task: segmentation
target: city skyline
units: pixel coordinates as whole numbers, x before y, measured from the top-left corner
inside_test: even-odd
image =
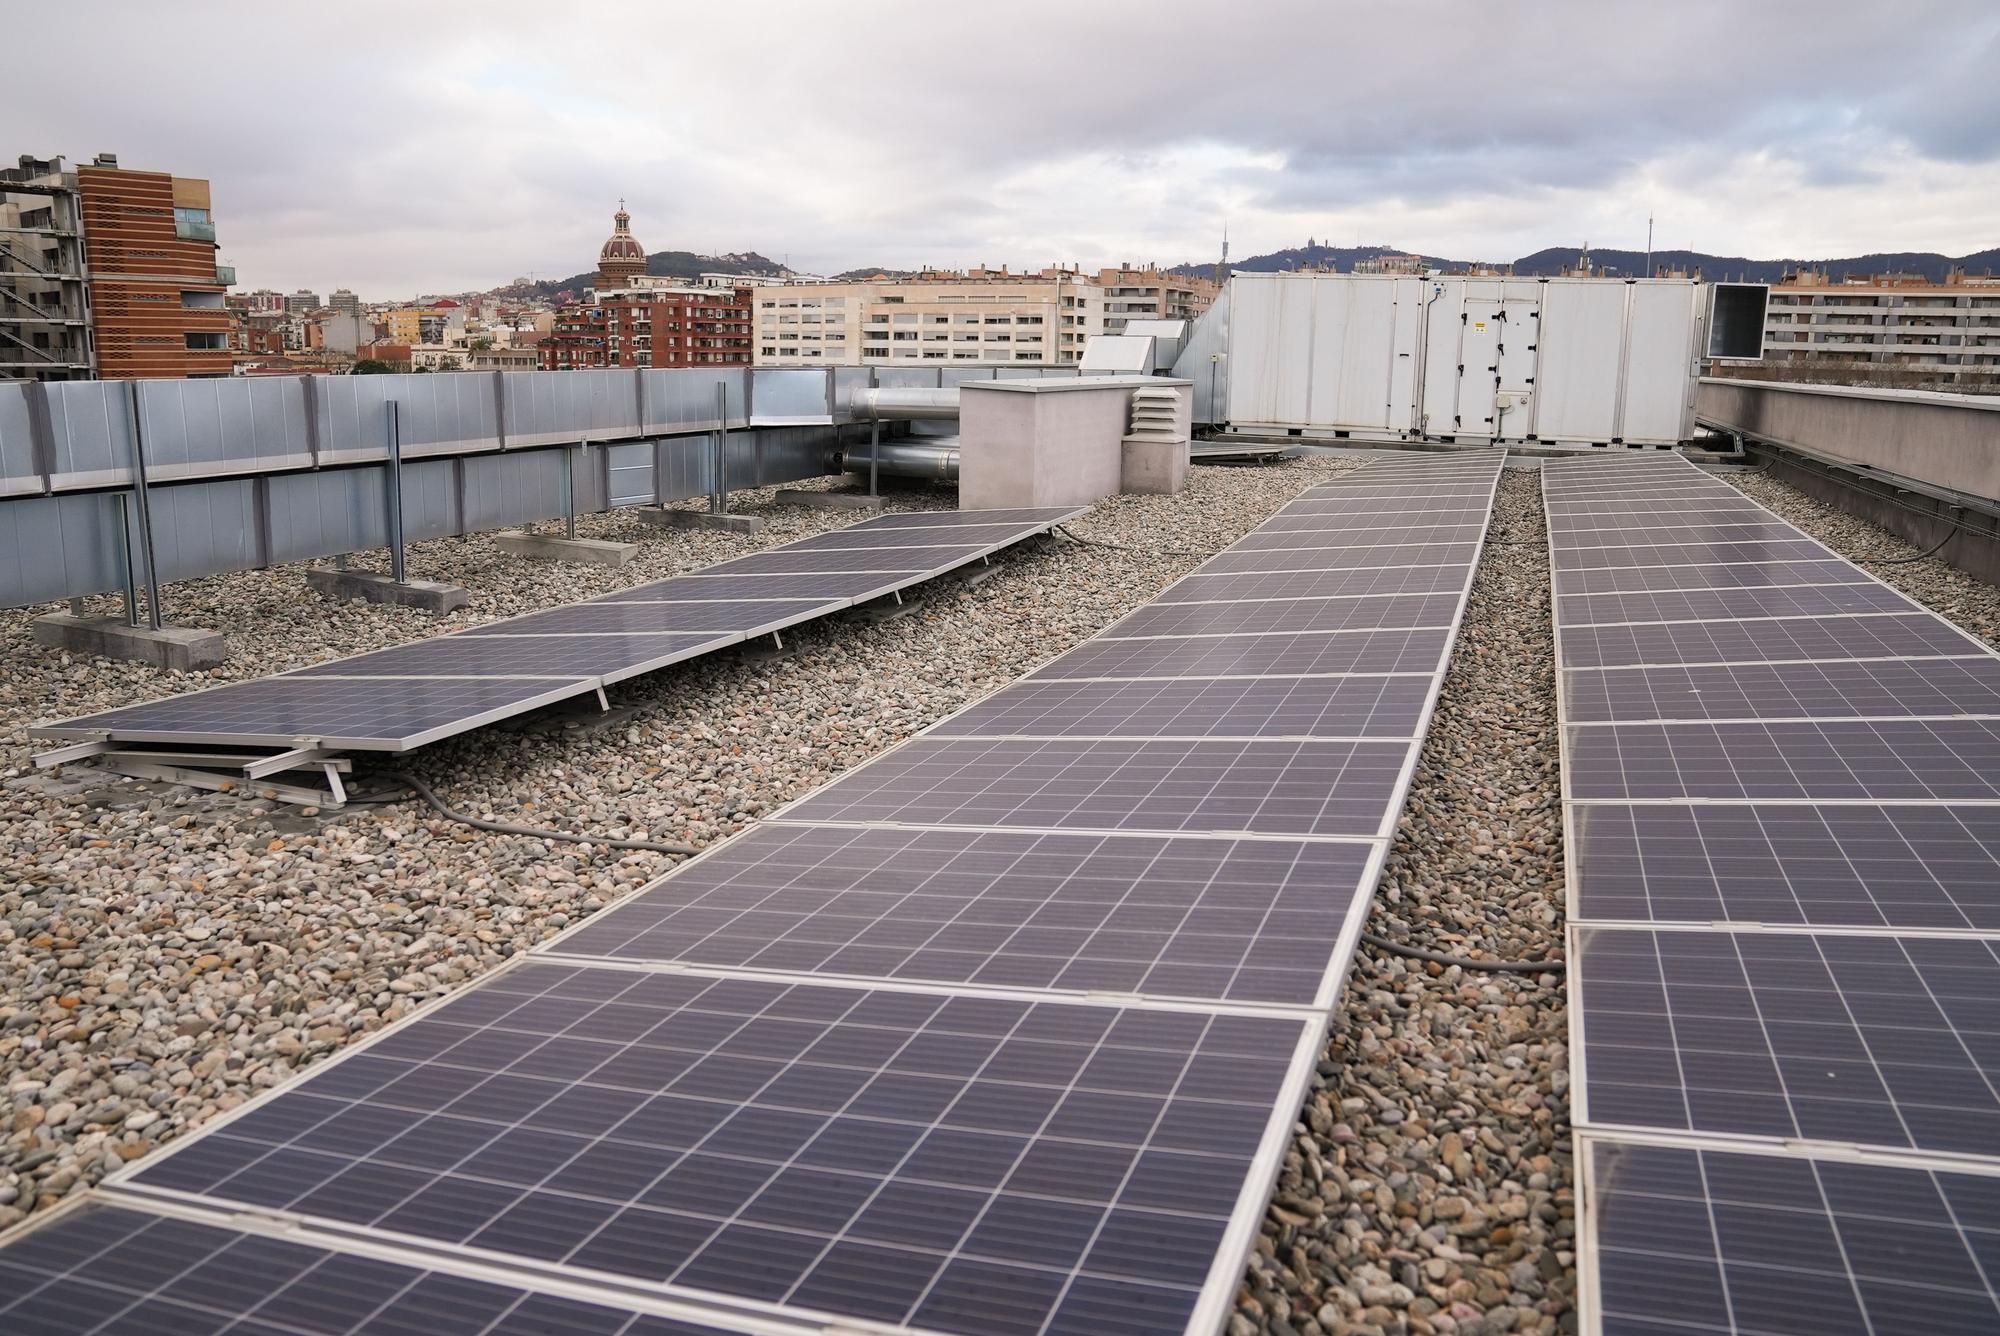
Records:
[[[560,279],[585,267],[620,196],[648,250],[759,251],[808,273],[886,267],[1212,260],[1226,222],[1236,256],[1274,250],[1308,236],[1496,260],[1558,242],[1638,249],[1654,216],[1656,245],[1753,256],[1985,248],[2000,210],[2000,88],[1982,74],[2000,62],[2000,11],[1976,4],[1761,6],[1746,11],[1720,3],[1681,6],[1664,27],[1653,10],[1553,5],[1514,15],[1264,5],[1216,41],[1209,10],[1180,6],[1020,9],[1004,27],[894,4],[858,23],[834,10],[790,8],[756,41],[705,15],[634,7],[579,25],[524,6],[486,6],[476,30],[447,6],[371,23],[369,4],[332,16],[223,5],[197,30],[140,5],[86,4],[77,13],[126,33],[98,54],[102,97],[59,98],[60,67],[24,71],[14,134],[22,148],[82,160],[102,150],[211,180],[224,254],[249,288],[352,288],[371,298],[492,288],[520,274]],[[185,70],[213,60],[222,33],[233,107],[273,111],[223,117],[182,93]],[[648,50],[678,57],[649,71]]]

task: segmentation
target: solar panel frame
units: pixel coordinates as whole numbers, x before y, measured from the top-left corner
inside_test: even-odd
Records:
[[[1319,547],[1272,551],[1228,550],[1211,559],[1203,568],[1208,574],[1274,572],[1287,574],[1305,571],[1357,569],[1378,570],[1397,566],[1466,565],[1474,563],[1481,544],[1476,541],[1441,543],[1388,543],[1356,547]]]
[[[1829,560],[1780,562],[1734,565],[1702,564],[1581,570],[1555,570],[1552,577],[1556,595],[1776,587],[1848,583],[1871,584],[1873,578],[1847,562]]]
[[[749,639],[831,615],[852,605],[849,599],[762,601],[746,604],[698,602],[598,602],[561,606],[478,626],[441,638],[453,640],[505,636],[672,633],[707,631],[717,636]]]
[[[1251,601],[1227,597],[1218,601],[1156,603],[1136,611],[1099,634],[1102,639],[1254,634],[1268,632],[1423,629],[1450,626],[1464,597],[1457,591],[1418,595],[1391,594],[1341,597],[1275,598]]]

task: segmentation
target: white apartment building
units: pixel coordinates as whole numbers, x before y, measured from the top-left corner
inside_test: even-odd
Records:
[[[1859,363],[1950,387],[2000,384],[2000,278],[1956,275],[1944,284],[1894,278],[1834,283],[1821,274],[1807,272],[1769,289],[1764,345],[1766,366],[1781,374],[1786,361],[1834,368],[1851,367],[1857,375],[1869,374]]]
[[[1072,365],[1079,361],[1088,337],[1105,332],[1104,292],[1090,277],[1064,268],[1017,274],[1004,269],[951,272],[928,271],[908,279],[812,282],[760,287],[753,292],[755,364],[779,366],[1004,363]]]

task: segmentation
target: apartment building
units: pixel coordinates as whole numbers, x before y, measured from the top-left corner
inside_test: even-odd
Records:
[[[1171,273],[1150,265],[1137,268],[1128,265],[1100,270],[1095,280],[1104,298],[1104,334],[1121,334],[1130,319],[1193,319],[1205,312],[1217,297],[1220,287],[1211,279]]]
[[[1764,342],[1766,367],[1779,376],[1798,366],[1845,377],[1931,384],[1941,388],[1989,388],[2000,384],[2000,277],[1968,275],[1956,270],[1940,285],[1918,276],[1882,275],[1864,279],[1832,280],[1819,271],[1801,271],[1770,287]]]
[[[552,370],[621,367],[678,368],[752,363],[751,289],[651,286],[598,290],[592,304],[567,307],[556,314],[550,333],[538,343],[542,368]]]
[[[905,362],[1075,364],[1089,336],[1103,333],[1105,296],[1093,277],[1060,267],[1019,274],[1000,270],[926,271],[908,278],[792,283],[754,289],[757,365],[893,365]]]
[[[234,271],[218,264],[208,181],[121,168],[115,155],[104,154],[70,172],[60,160],[21,159],[18,167],[0,173],[0,318],[0,376],[49,380],[92,378],[223,376],[230,373],[234,318],[224,302]]]
[[[83,253],[81,206],[75,174],[64,170],[61,159],[43,160],[23,155],[15,168],[0,169],[0,378],[53,381],[90,378],[95,370],[88,286]]]

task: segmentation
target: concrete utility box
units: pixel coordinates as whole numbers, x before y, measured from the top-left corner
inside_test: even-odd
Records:
[[[1122,491],[1124,483],[1124,441],[1132,430],[1134,390],[1167,386],[1187,394],[1190,382],[1150,376],[1105,376],[965,383],[960,390],[960,457],[959,504],[964,510],[1089,504]]]
[[[1695,386],[1705,345],[1707,287],[1681,279],[1454,277],[1287,273],[1233,275],[1228,286],[1226,421],[1233,431],[1342,439],[1668,445],[1692,438]]]

